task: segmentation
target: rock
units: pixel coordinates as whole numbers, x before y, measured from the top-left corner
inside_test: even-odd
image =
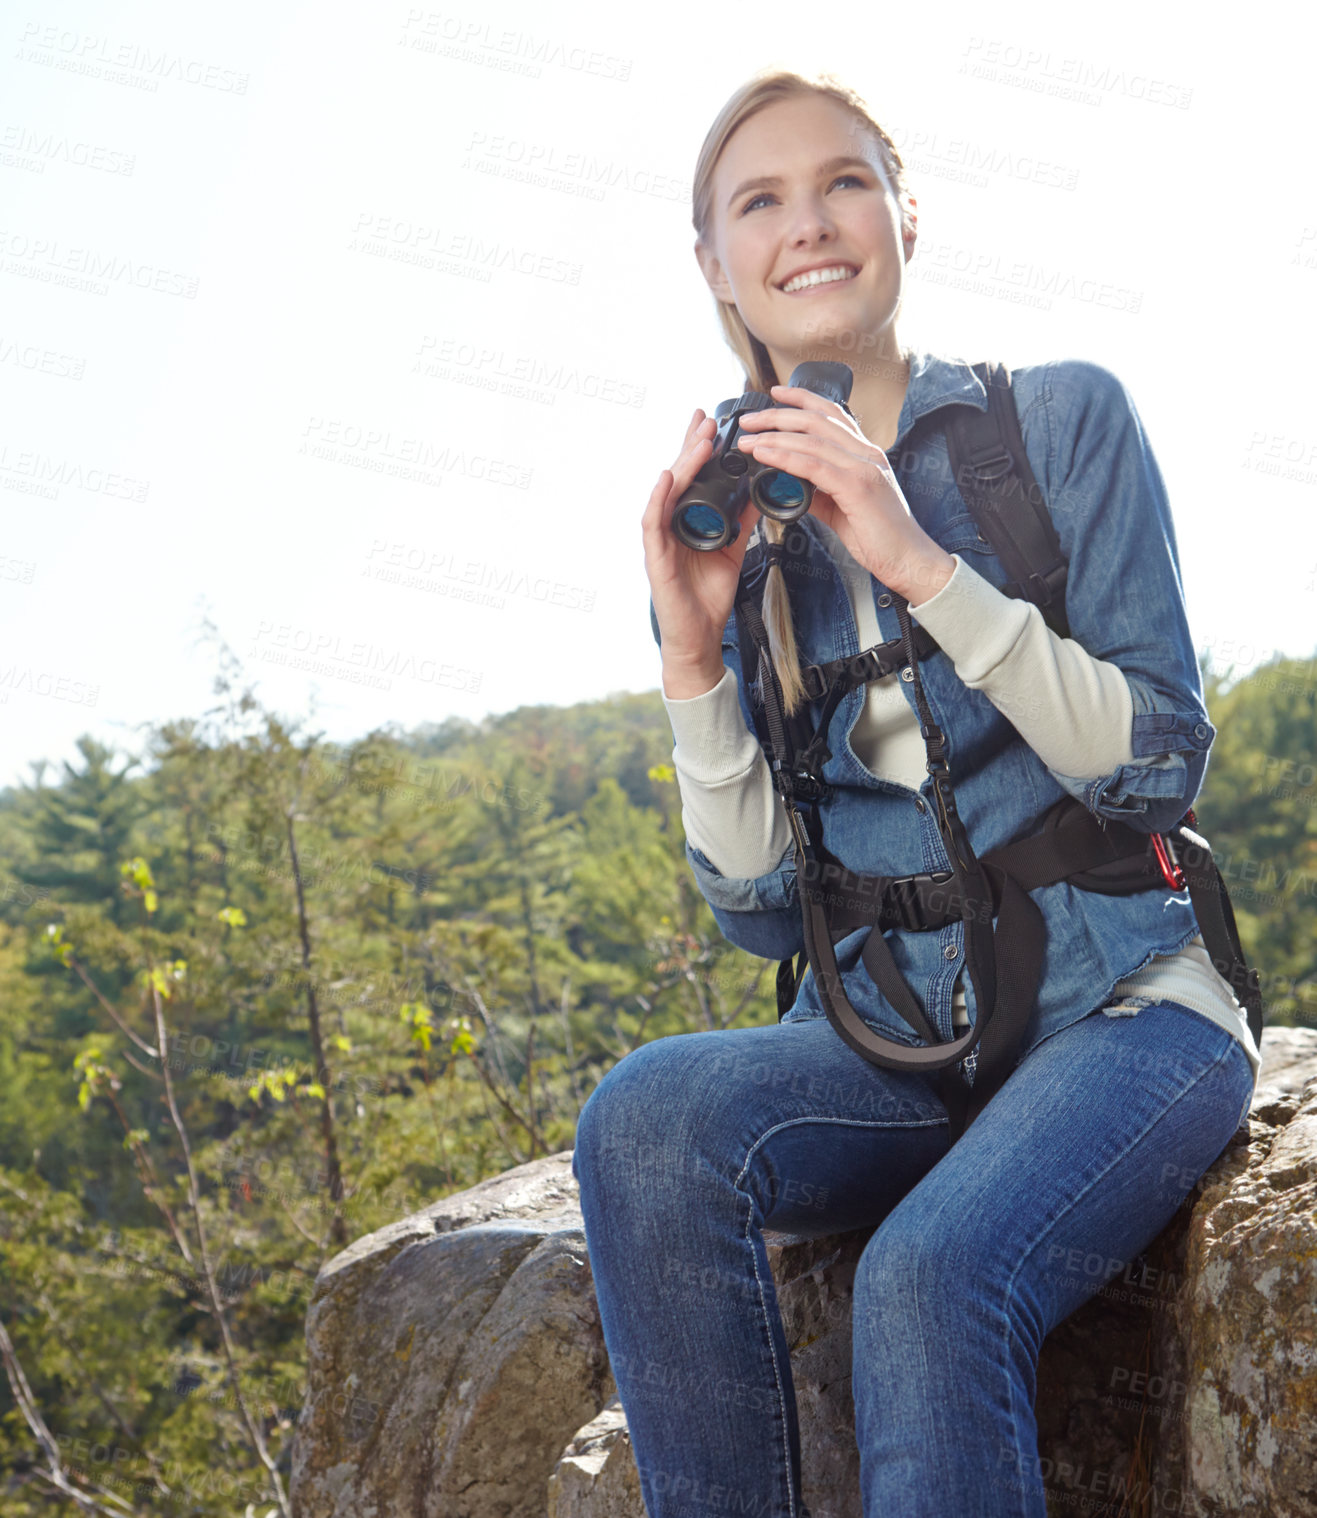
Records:
[[[1155,1454],[1154,1480],[1168,1488],[1180,1482],[1190,1501],[1187,1511],[1210,1518],[1247,1514],[1308,1518],[1317,1513],[1317,1072],[1313,1072],[1294,1095],[1273,1096],[1250,1112],[1248,1143],[1235,1146],[1207,1177],[1186,1228],[1183,1255],[1184,1290],[1178,1294],[1160,1346],[1164,1362],[1176,1367],[1185,1387],[1181,1415],[1171,1422]]]
[[[321,1269],[308,1318],[310,1398],[299,1420],[293,1451],[292,1504],[302,1518],[646,1518],[623,1413],[607,1368],[568,1150],[506,1172],[353,1244]],[[1149,1249],[1047,1336],[1040,1360],[1036,1400],[1041,1466],[1052,1514],[1096,1518],[1163,1511],[1199,1517],[1317,1518],[1317,1030],[1264,1029],[1262,1074],[1248,1120]],[[800,1421],[805,1501],[812,1518],[861,1518],[850,1378],[850,1290],[868,1230],[809,1240],[769,1232],[765,1237],[792,1360]]]
[[[300,1518],[544,1518],[547,1479],[571,1437],[615,1390],[607,1366],[568,1151],[515,1168],[357,1241],[325,1264],[317,1278],[307,1317],[309,1398],[299,1417],[292,1454],[291,1503]]]
[[[624,1413],[616,1393],[603,1409],[572,1438],[550,1477],[546,1518],[645,1518],[637,1468],[631,1454]]]

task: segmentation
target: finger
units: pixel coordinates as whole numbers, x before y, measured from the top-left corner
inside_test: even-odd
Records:
[[[867,443],[851,419],[835,407],[828,411],[810,410],[794,407],[775,407],[747,414],[739,420],[740,432],[757,437],[767,430],[788,430],[813,433],[819,435],[841,433],[848,437]]]
[[[770,396],[778,404],[813,411],[830,412],[844,417],[845,413],[837,403],[812,391],[798,387],[775,385],[770,388]]]
[[[810,481],[815,487],[834,491],[836,483],[844,478],[845,466],[837,459],[812,446],[813,439],[793,439],[789,442],[784,439],[779,443],[760,443],[757,439],[753,452],[755,459],[767,466]],[[853,464],[865,463],[849,455],[842,455]]]
[[[835,462],[852,461],[883,472],[887,463],[886,457],[880,449],[870,448],[861,453],[852,445],[856,441],[848,434],[843,438],[831,433],[826,436],[800,431],[787,432],[783,430],[761,433],[745,439],[745,450],[757,459],[767,460],[766,450],[774,448],[789,448]],[[742,439],[737,439],[737,448],[742,447]]]
[[[672,517],[680,500],[712,452],[712,441],[710,436],[698,436],[690,447],[680,458],[672,470],[665,470],[660,478],[660,485],[666,480],[666,490],[656,510],[653,530],[665,538],[669,534]],[[656,543],[655,550],[662,546]]]
[[[641,520],[643,538],[647,547],[651,544],[653,534],[660,529],[662,523],[663,507],[671,487],[672,473],[665,469],[661,473],[648,501]]]
[[[674,469],[687,454],[698,435],[712,436],[712,429],[705,429],[705,422],[712,422],[701,409],[697,408],[688,427],[678,458],[673,465]]]

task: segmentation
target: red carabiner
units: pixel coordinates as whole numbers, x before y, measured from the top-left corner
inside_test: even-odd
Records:
[[[1179,891],[1185,889],[1185,878],[1181,868],[1171,852],[1162,834],[1152,834],[1151,839],[1165,882],[1174,890]]]

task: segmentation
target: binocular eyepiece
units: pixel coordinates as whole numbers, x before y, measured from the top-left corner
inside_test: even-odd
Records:
[[[810,509],[814,487],[810,481],[764,464],[737,446],[741,416],[780,404],[761,392],[749,390],[718,405],[715,412],[716,429],[712,454],[678,502],[670,523],[676,538],[695,550],[706,551],[721,549],[736,540],[747,494],[760,513],[786,525],[796,521]],[[795,366],[787,384],[807,390],[834,401],[850,414],[848,404],[854,374],[847,364],[828,361],[808,361]]]

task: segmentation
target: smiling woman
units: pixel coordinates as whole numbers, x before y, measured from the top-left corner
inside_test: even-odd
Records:
[[[865,1518],[1046,1518],[1032,1401],[1043,1338],[1103,1284],[1059,1269],[1067,1250],[1094,1251],[1119,1269],[1152,1242],[1247,1114],[1259,1063],[1256,1034],[1227,980],[1247,967],[1217,952],[1221,920],[1198,922],[1202,866],[1178,859],[1213,737],[1183,603],[1173,518],[1134,402],[1114,373],[1074,358],[1015,369],[1005,400],[1019,426],[1014,469],[1061,554],[1062,579],[1022,594],[1005,544],[947,450],[963,419],[1001,419],[1001,384],[986,369],[901,345],[896,330],[917,221],[900,156],[859,95],[836,81],[774,70],[733,94],[705,138],[694,179],[695,253],[746,386],[772,403],[744,414],[735,447],[814,486],[809,512],[785,530],[745,501],[732,542],[699,552],[672,533],[673,510],[714,451],[715,421],[696,410],[673,468],[662,470],[641,521],[691,871],[727,939],[781,965],[778,1024],[660,1038],[633,1051],[605,1076],[582,1110],[573,1158],[603,1329],[651,1518],[683,1518],[694,1502],[769,1517],[809,1518],[791,1368],[762,1233],[872,1229],[854,1280],[852,1384]],[[845,362],[854,376],[848,404],[782,382],[803,361]],[[1081,869],[1071,855],[1077,837],[1094,853]]]

